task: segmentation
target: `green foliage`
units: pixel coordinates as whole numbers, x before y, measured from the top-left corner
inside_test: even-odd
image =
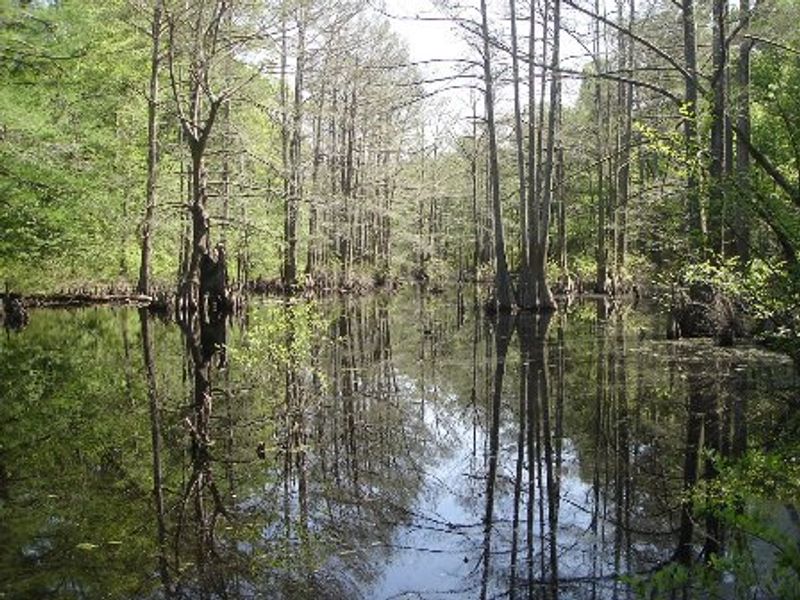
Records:
[[[263,371],[260,365],[269,364],[280,367],[279,371],[299,365],[308,365],[311,361],[313,349],[317,347],[320,335],[324,332],[326,323],[317,306],[312,303],[287,303],[285,304],[269,304],[262,310],[254,313],[241,348],[231,350],[236,360],[242,364],[246,372],[252,374]],[[269,373],[276,374],[272,369]]]
[[[0,95],[0,278],[27,292],[87,282],[129,282],[135,278],[145,176],[146,90],[149,71],[149,12],[125,0],[91,3],[78,0],[24,3],[2,0],[0,7],[1,86]],[[483,250],[493,245],[487,205],[486,140],[482,125],[465,129],[462,122],[444,123],[441,103],[420,109],[421,75],[415,69],[385,68],[407,63],[407,51],[386,23],[359,14],[355,4],[353,21],[334,36],[336,17],[322,4],[307,26],[319,36],[320,60],[306,72],[301,146],[303,189],[299,210],[298,263],[312,244],[308,224],[312,203],[320,219],[314,241],[324,256],[319,270],[363,281],[424,273],[436,281],[472,271],[476,232]],[[564,189],[569,270],[585,280],[594,280],[601,201],[605,207],[605,244],[613,264],[625,211],[628,267],[611,275],[623,280],[646,277],[650,267],[682,273],[699,254],[698,233],[687,231],[686,174],[697,174],[702,205],[708,204],[707,171],[708,102],[700,99],[698,148],[687,150],[681,125],[688,107],[638,87],[633,115],[628,205],[619,207],[617,195],[622,107],[616,105],[618,82],[590,75],[616,69],[614,52],[583,67],[586,75],[574,106],[564,107],[559,145],[564,151]],[[232,101],[229,124],[218,123],[211,135],[207,164],[210,222],[215,243],[224,234],[230,260],[253,279],[277,276],[282,253],[284,166],[280,140],[282,112],[278,82],[254,72],[258,58],[276,51],[245,35],[276,7],[250,2],[237,5],[237,40],[247,61],[220,54],[211,71],[215,91],[228,82],[248,82]],[[800,245],[800,212],[781,190],[754,165],[747,186],[735,177],[725,181],[727,218],[742,215],[752,236],[751,253],[755,259],[744,282],[728,276],[736,270],[726,263],[723,273],[694,273],[716,279],[743,297],[758,318],[785,311],[797,299],[798,277],[776,259]],[[786,48],[798,46],[795,4],[782,0],[753,20],[754,31],[781,44],[759,43],[753,52],[751,102],[753,141],[791,183],[798,179],[800,139],[800,67],[786,57]],[[154,237],[153,271],[157,282],[173,284],[186,226],[186,149],[177,122],[164,60],[161,73],[159,202]],[[516,187],[514,133],[508,114],[499,116],[501,186],[509,262],[513,270],[519,265],[520,210]],[[345,177],[347,94],[357,103],[355,168]],[[655,39],[675,23],[671,11],[661,6],[637,24],[643,34]],[[390,256],[375,259],[375,232],[385,216],[391,231]],[[220,180],[225,160],[230,176],[230,203],[224,220]],[[656,84],[679,97],[682,80],[652,75]],[[671,68],[643,57],[642,78]],[[792,337],[793,323],[781,323],[772,333],[776,340]],[[187,39],[173,38],[180,73]],[[476,205],[473,213],[471,161],[476,158]],[[339,46],[345,38],[364,55],[352,56]],[[358,183],[346,194],[342,185],[348,177]],[[425,123],[432,116],[438,124],[434,133]],[[699,30],[702,55],[707,32]],[[551,234],[556,232],[558,211],[554,211]],[[776,245],[776,231],[785,239]]]
[[[571,273],[581,281],[590,282],[596,278],[597,267],[595,257],[584,255],[579,255],[571,259]],[[558,273],[554,273],[553,270],[549,270],[547,274],[551,277],[558,277]]]
[[[793,275],[780,265],[771,265],[761,260],[754,260],[744,268],[736,256],[724,260],[704,261],[684,264],[679,270],[655,274],[653,283],[668,291],[662,301],[669,302],[670,289],[676,288],[688,288],[695,284],[704,284],[709,285],[733,301],[751,317],[760,320],[771,319],[790,311],[800,299],[800,291]]]
[[[795,308],[800,305],[800,278],[797,273],[781,264],[773,265],[758,259],[753,260],[743,269],[738,259],[734,257],[723,261],[707,261],[685,264],[676,272],[659,273],[654,278],[654,282],[662,291],[658,300],[665,308],[669,308],[674,300],[673,294],[676,289],[687,289],[696,284],[708,285],[732,301],[749,323],[749,333],[766,346],[788,354],[800,360],[800,316]]]
[[[0,147],[0,188],[3,197],[0,214],[0,275],[22,289],[51,287],[56,277],[66,283],[74,279],[112,279],[129,268],[125,244],[134,234],[128,212],[135,209],[129,198],[143,176],[142,162],[136,155],[143,129],[144,102],[136,90],[144,65],[145,47],[123,22],[125,2],[82,3],[71,1],[52,6],[36,3],[24,10],[4,1],[0,46],[11,60],[4,60],[0,68],[4,82],[0,89],[0,121],[4,131]],[[119,240],[120,246],[109,245],[109,240]]]
[[[23,291],[46,291],[81,284],[114,283],[130,284],[138,275],[139,226],[144,205],[147,120],[146,90],[149,73],[150,38],[140,33],[149,29],[149,11],[137,12],[133,3],[125,1],[34,3],[22,9],[17,2],[3,0],[0,10],[0,50],[5,58],[0,64],[0,128],[0,279]],[[154,240],[153,271],[159,283],[175,280],[186,183],[181,181],[186,159],[175,140],[177,127],[169,107],[169,80],[163,59],[161,72],[159,202]],[[232,115],[232,129],[238,133],[226,141],[231,153],[247,147],[246,159],[234,161],[235,192],[263,188],[275,156],[275,127],[263,104],[243,103]],[[228,235],[232,260],[242,251],[246,239],[251,248],[251,269],[268,273],[276,268],[278,252],[274,237],[265,234],[276,229],[280,221],[278,206],[265,195],[232,206]],[[274,86],[259,78],[248,89],[266,98],[274,97]],[[252,67],[235,63],[229,69],[243,80],[253,77]],[[208,165],[214,177],[221,169],[219,156]],[[212,205],[215,220],[221,207]],[[222,144],[219,133],[211,143]]]
[[[132,312],[101,317],[95,311],[82,311],[68,315],[39,314],[24,336],[10,338],[0,346],[0,436],[0,464],[4,469],[4,496],[0,501],[0,529],[4,541],[0,555],[2,565],[19,569],[16,577],[0,576],[0,592],[10,597],[42,597],[63,586],[80,586],[110,598],[133,594],[141,583],[133,573],[141,556],[155,552],[152,537],[132,534],[150,511],[149,435],[146,404],[136,401],[145,394],[137,370],[132,364],[135,339]],[[99,569],[108,574],[104,582],[97,581],[94,573]],[[49,568],[30,570],[32,564],[46,564]]]
[[[751,450],[742,459],[735,461],[712,457],[719,471],[719,476],[697,487],[693,495],[700,515],[710,514],[717,518],[731,531],[734,542],[728,552],[717,558],[712,566],[716,571],[733,573],[737,580],[757,586],[768,593],[770,597],[785,599],[794,598],[800,585],[800,551],[795,537],[781,520],[788,519],[784,505],[791,507],[800,494],[800,464],[797,459],[799,448],[795,445],[788,453]]]
[[[789,513],[796,510],[794,503],[800,495],[800,466],[797,443],[793,441],[789,446],[776,451],[751,450],[739,459],[726,459],[714,453],[707,453],[707,458],[713,462],[717,474],[714,478],[700,482],[690,493],[696,522],[711,516],[721,524],[728,542],[723,553],[707,557],[706,563],[689,565],[670,563],[651,575],[625,578],[640,598],[666,597],[678,590],[689,591],[692,596],[735,598],[766,597],[784,600],[795,599],[800,583],[800,551]]]

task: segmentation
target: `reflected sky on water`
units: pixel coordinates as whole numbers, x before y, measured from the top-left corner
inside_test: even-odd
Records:
[[[725,550],[725,536],[718,522],[693,519],[685,490],[715,475],[707,454],[734,457],[779,433],[784,410],[799,388],[794,368],[785,358],[748,347],[720,349],[707,340],[667,342],[664,318],[652,309],[583,301],[550,316],[518,315],[489,321],[468,289],[430,296],[408,288],[395,296],[305,302],[254,301],[246,315],[225,322],[173,324],[132,309],[95,308],[72,311],[34,311],[28,328],[3,336],[0,350],[0,598],[632,598],[624,575],[650,576],[672,562],[697,560],[705,552]]]

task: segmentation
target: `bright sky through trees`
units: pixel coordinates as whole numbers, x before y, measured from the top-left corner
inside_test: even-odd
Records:
[[[434,111],[434,121],[442,121],[444,112],[454,120],[463,122],[472,113],[471,87],[475,88],[473,95],[477,93],[480,86],[480,79],[465,77],[452,78],[469,67],[463,60],[479,61],[477,47],[471,47],[467,40],[473,36],[473,45],[479,40],[457,24],[447,19],[447,9],[442,8],[441,3],[433,0],[377,0],[372,4],[376,13],[391,17],[392,28],[408,43],[411,60],[421,63],[421,69],[426,78],[426,90],[439,98],[434,104],[439,109]],[[590,59],[587,48],[583,47],[581,40],[589,34],[589,23],[586,18],[567,12],[565,19],[566,26],[563,42],[564,66],[579,71]],[[576,101],[580,84],[579,80],[566,77],[563,88],[565,105],[572,105]],[[523,4],[518,6],[518,26],[520,35],[526,38],[528,34],[528,8]],[[511,86],[501,86],[498,90],[498,102],[506,109],[511,110]],[[494,8],[502,19],[504,28],[508,28],[508,4],[496,3]],[[479,19],[478,6],[475,2],[472,18]],[[501,67],[508,71],[507,59]],[[479,75],[475,65],[470,72]],[[508,80],[508,74],[503,78]]]

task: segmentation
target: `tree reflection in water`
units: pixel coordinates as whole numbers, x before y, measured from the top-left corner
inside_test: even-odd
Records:
[[[146,309],[142,308],[139,312],[142,348],[151,431],[153,498],[156,519],[158,572],[160,576],[165,596],[170,597],[174,594],[167,556],[168,551],[165,518],[165,509],[161,451],[162,453],[162,410],[158,387],[151,327],[151,323]]]
[[[189,439],[189,472],[174,510],[176,514],[174,537],[176,571],[181,572],[189,561],[197,576],[200,589],[205,589],[222,596],[228,588],[228,576],[218,568],[221,553],[218,522],[220,517],[231,518],[214,476],[214,460],[212,449],[215,444],[212,423],[214,404],[212,382],[213,374],[227,368],[226,353],[227,326],[224,318],[199,319],[196,314],[187,321],[178,321],[185,343],[188,368],[191,378],[189,411],[184,420]],[[186,556],[180,551],[182,547],[192,549]]]
[[[778,357],[743,349],[719,350],[704,342],[665,342],[653,336],[663,328],[656,315],[607,304],[578,303],[553,315],[520,314],[487,322],[474,295],[462,290],[457,297],[406,292],[394,298],[347,299],[323,304],[269,303],[255,307],[242,323],[185,323],[178,329],[141,313],[104,311],[34,313],[30,326],[1,346],[5,402],[0,403],[0,514],[5,547],[0,550],[0,591],[8,597],[48,597],[60,590],[81,590],[85,598],[613,598],[631,594],[619,575],[656,572],[671,561],[702,562],[725,549],[726,532],[712,517],[698,518],[689,493],[697,482],[716,476],[707,451],[735,456],[775,431],[774,404],[796,392],[789,365]],[[35,445],[39,438],[77,459],[57,462]],[[139,340],[127,321],[139,318]],[[80,489],[84,503],[74,501],[72,489]],[[141,343],[142,361],[129,350]]]

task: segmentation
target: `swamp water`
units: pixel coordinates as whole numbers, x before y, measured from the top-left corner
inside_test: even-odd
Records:
[[[722,539],[713,522],[696,520],[683,508],[684,489],[710,475],[706,450],[732,457],[772,436],[800,385],[791,363],[780,356],[748,348],[718,349],[708,341],[664,341],[664,318],[651,311],[584,301],[548,318],[527,316],[488,322],[468,294],[422,295],[410,289],[393,296],[290,305],[256,300],[243,319],[201,328],[164,323],[134,309],[35,310],[28,328],[0,340],[0,598],[249,598],[306,599],[631,598],[624,575],[653,573],[677,555],[696,556]]]

